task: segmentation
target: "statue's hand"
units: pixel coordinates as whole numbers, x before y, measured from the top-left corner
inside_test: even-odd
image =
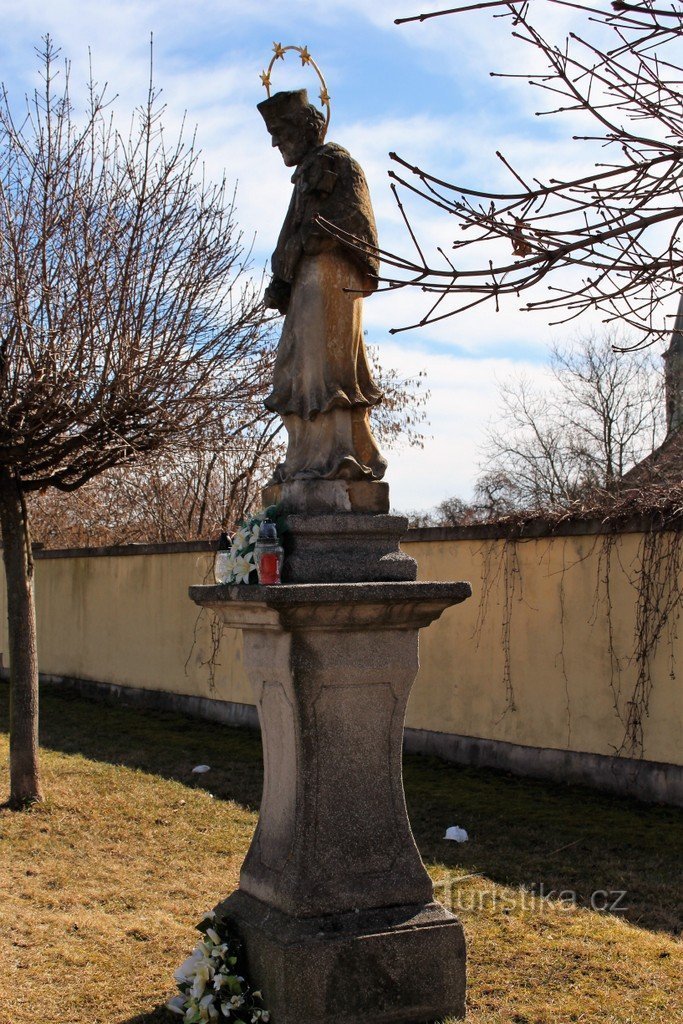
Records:
[[[277,309],[282,315],[286,314],[288,308],[291,291],[291,286],[286,282],[280,278],[274,277],[266,289],[264,296],[264,303],[267,308]]]

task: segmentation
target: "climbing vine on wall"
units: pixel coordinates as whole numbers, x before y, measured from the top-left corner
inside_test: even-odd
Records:
[[[196,650],[197,666],[208,669],[208,685],[211,695],[216,691],[216,673],[221,664],[219,658],[221,643],[225,630],[225,626],[220,616],[214,611],[202,607],[197,614],[193,629],[193,641],[184,667],[186,676]],[[198,560],[197,566],[201,566],[203,574],[202,584],[206,585],[214,582],[214,555],[212,553]],[[203,642],[208,632],[208,646]]]
[[[491,611],[491,595],[498,586],[502,588],[501,646],[503,657],[502,685],[504,692],[504,706],[501,718],[517,711],[511,646],[514,635],[514,609],[524,598],[519,552],[521,545],[539,537],[566,537],[567,533],[595,533],[591,547],[580,561],[598,554],[593,608],[589,623],[593,626],[604,615],[608,636],[609,681],[615,713],[624,729],[620,744],[614,747],[614,755],[635,758],[645,757],[645,729],[653,687],[653,662],[662,642],[667,643],[670,660],[669,671],[675,679],[674,648],[682,606],[683,546],[683,484],[673,487],[627,491],[619,497],[588,506],[575,506],[559,511],[510,515],[490,525],[490,538],[481,545],[482,575],[478,615],[473,637],[479,643],[485,621]],[[618,651],[614,618],[614,589],[616,573],[622,574],[634,592],[634,631],[632,648]],[[557,658],[564,677],[567,702],[567,744],[571,738],[570,690],[565,657],[565,644],[569,640],[565,628],[566,577],[576,563],[567,564],[565,538],[558,584],[560,647]],[[625,533],[641,534],[636,554],[629,564],[624,564],[618,540]]]
[[[483,565],[481,596],[473,638],[478,646],[481,639],[482,630],[489,611],[489,594],[502,578],[503,593],[504,595],[500,639],[504,655],[502,680],[505,693],[505,703],[499,721],[507,714],[517,710],[511,667],[512,663],[511,652],[513,611],[515,600],[523,600],[523,581],[519,561],[517,544],[515,540],[506,538],[498,561],[494,569],[495,542],[485,544],[481,552]]]
[[[679,524],[676,530],[651,530],[642,537],[639,553],[639,564],[630,579],[636,591],[635,644],[631,659],[636,671],[635,685],[626,703],[627,712],[622,746],[618,752],[637,757],[644,756],[644,721],[648,716],[653,685],[652,674],[653,659],[662,639],[667,639],[670,658],[670,674],[675,678],[673,653],[681,607],[681,533]]]

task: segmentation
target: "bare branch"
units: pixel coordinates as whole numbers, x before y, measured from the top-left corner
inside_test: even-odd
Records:
[[[378,252],[388,270],[380,280],[391,289],[411,286],[440,296],[414,326],[423,326],[471,307],[473,296],[482,296],[498,308],[502,296],[533,293],[524,310],[562,310],[562,322],[590,310],[604,312],[607,322],[622,318],[637,330],[634,346],[650,345],[668,333],[661,307],[680,287],[683,262],[681,167],[683,163],[683,110],[680,99],[683,69],[672,46],[683,41],[683,1],[673,0],[669,9],[648,0],[634,4],[619,0],[607,8],[569,0],[544,0],[548,3],[583,13],[589,26],[604,32],[595,39],[572,32],[560,45],[542,35],[532,20],[533,5],[512,0],[493,0],[398,20],[402,23],[493,8],[495,17],[509,20],[512,36],[544,59],[545,70],[522,75],[535,87],[553,96],[553,106],[544,114],[581,113],[597,127],[573,138],[578,144],[597,143],[614,153],[613,158],[573,177],[559,175],[544,182],[514,166],[501,151],[496,153],[521,189],[509,192],[451,184],[391,152],[390,157],[406,171],[404,177],[391,170],[392,189],[421,262],[393,252]],[[440,265],[425,257],[426,247],[410,222],[399,194],[403,189],[450,214],[462,231],[451,247],[458,256]],[[464,250],[481,251],[482,261],[463,263]],[[549,284],[546,292],[535,298],[540,284]]]

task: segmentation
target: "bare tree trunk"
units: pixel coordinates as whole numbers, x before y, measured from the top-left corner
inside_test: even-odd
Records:
[[[35,611],[33,584],[33,563],[28,519],[24,498],[19,481],[7,468],[0,468],[0,527],[2,535],[8,605],[10,676],[10,806],[17,808],[42,799],[38,753],[38,712],[39,698]]]

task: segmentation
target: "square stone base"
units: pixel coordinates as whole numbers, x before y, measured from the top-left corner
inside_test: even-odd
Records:
[[[282,577],[284,583],[350,583],[415,581],[417,574],[417,562],[400,548],[400,539],[407,529],[408,521],[404,516],[356,513],[331,513],[316,515],[289,514],[286,518],[287,529],[283,541],[285,554]]]
[[[462,927],[457,918],[435,902],[422,906],[396,907],[315,918],[290,918],[239,890],[216,908],[217,920],[228,918],[235,923],[244,942],[251,980],[261,990],[273,1024],[423,1024],[450,1016],[465,1017],[465,941]]]

